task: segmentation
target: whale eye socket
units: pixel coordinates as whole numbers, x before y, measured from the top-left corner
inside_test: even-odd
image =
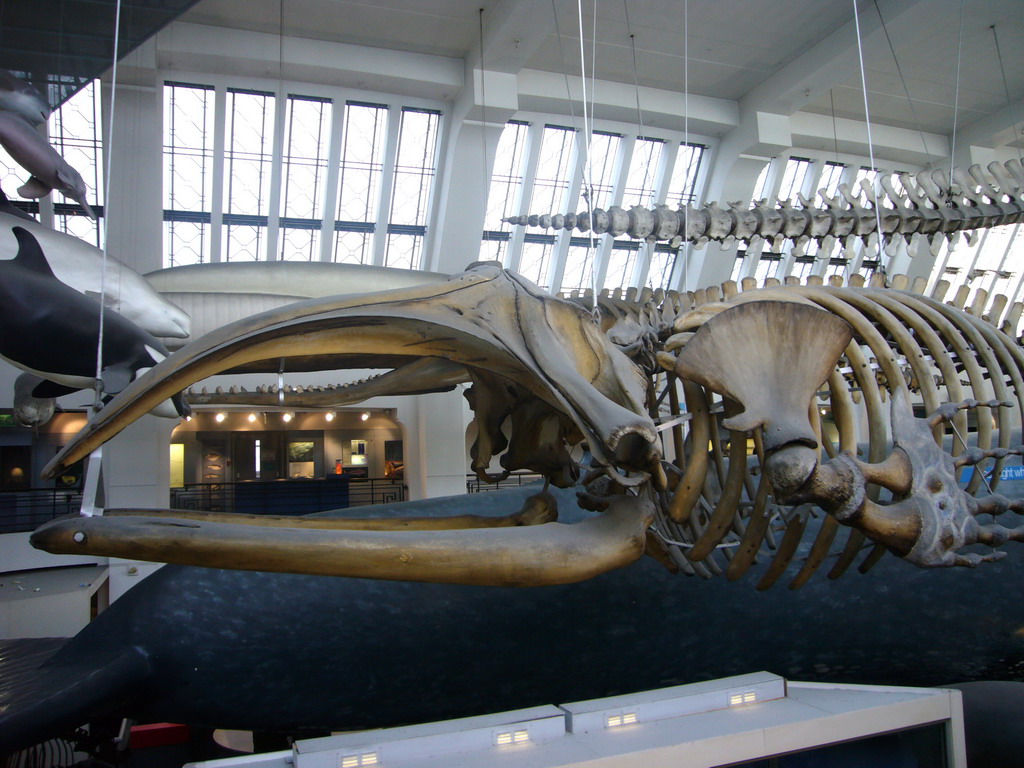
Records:
[[[87,536],[85,532],[81,531],[76,531],[73,535],[73,540],[77,543],[81,544],[86,542]]]

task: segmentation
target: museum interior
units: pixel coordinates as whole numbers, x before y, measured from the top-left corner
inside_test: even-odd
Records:
[[[1024,18],[1019,0],[3,0],[0,7],[0,381],[0,735],[2,766],[125,766],[598,765],[1024,765],[1024,739],[1012,723],[1024,712],[1024,605],[1015,595],[1022,566],[1024,363]],[[387,524],[322,522],[377,516]]]

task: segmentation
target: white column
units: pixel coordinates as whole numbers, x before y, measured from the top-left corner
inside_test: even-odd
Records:
[[[396,417],[403,429],[406,482],[411,500],[466,493],[466,475],[469,467],[465,442],[468,421],[465,414],[462,387],[451,392],[431,394],[405,398],[398,407]]]
[[[154,83],[149,85],[119,84],[114,104],[112,143],[107,140],[108,121],[104,128],[104,154],[111,158],[111,176],[106,191],[107,238],[109,254],[141,273],[163,268],[162,253],[162,186],[163,178],[162,155],[162,122],[161,89]],[[110,100],[108,84],[104,90],[105,116],[110,121]]]
[[[128,508],[166,508],[170,506],[169,491],[170,469],[169,453],[170,437],[177,420],[146,415],[128,426],[113,439],[104,445],[104,505],[105,509]],[[109,558],[110,600],[115,600],[161,566],[161,564],[115,558]]]

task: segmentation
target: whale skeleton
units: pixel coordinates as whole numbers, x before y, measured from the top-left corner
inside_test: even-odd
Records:
[[[971,240],[979,229],[1024,221],[1024,169],[1016,158],[1003,163],[989,162],[987,176],[979,165],[953,169],[951,182],[943,170],[878,175],[874,183],[864,178],[854,190],[844,183],[838,186],[839,195],[831,196],[823,189],[818,193],[827,205],[819,206],[798,193],[799,207],[786,200],[772,206],[765,199],[751,204],[735,201],[723,207],[714,201],[698,207],[688,204],[674,209],[664,204],[649,208],[637,205],[627,210],[617,206],[578,213],[528,214],[506,217],[503,221],[513,225],[629,237],[650,242],[666,242],[675,249],[688,242],[699,249],[714,241],[726,249],[740,242],[749,249],[766,245],[778,253],[788,241],[799,256],[813,240],[822,251],[830,252],[838,240],[846,256],[857,239],[876,249],[880,230],[884,247],[890,250],[902,240],[911,245],[924,239],[935,254],[944,240],[953,241],[963,233]]]
[[[430,530],[310,530],[286,518],[224,520],[169,511],[58,520],[35,532],[32,543],[51,552],[124,556],[205,566],[435,582],[524,586],[574,582],[650,554],[672,571],[739,578],[756,559],[772,561],[758,586],[772,586],[793,561],[811,514],[825,519],[792,587],[801,585],[833,556],[832,578],[841,574],[869,546],[863,569],[888,552],[923,567],[976,566],[1006,555],[1003,543],[1024,540],[1024,526],[979,517],[1024,511],[1024,502],[993,493],[975,497],[1022,448],[1011,443],[1024,411],[1024,355],[1015,339],[972,314],[911,291],[872,287],[778,286],[760,290],[649,295],[634,303],[602,297],[596,314],[575,302],[554,298],[520,276],[483,262],[441,284],[299,302],[234,322],[186,346],[125,387],[45,470],[51,476],[84,457],[148,410],[196,381],[221,372],[274,372],[285,357],[290,370],[388,369],[394,374],[360,385],[367,396],[414,391],[466,379],[478,433],[471,451],[473,472],[490,481],[492,460],[500,456],[501,476],[521,468],[542,474],[551,485],[579,488],[579,505],[597,516],[569,527],[546,515],[527,517],[534,523],[479,530],[454,519]],[[829,404],[834,428],[821,417],[819,401]],[[970,482],[961,490],[957,477],[973,466]],[[915,400],[928,416],[922,419],[911,411]],[[969,435],[968,410],[979,414]]]

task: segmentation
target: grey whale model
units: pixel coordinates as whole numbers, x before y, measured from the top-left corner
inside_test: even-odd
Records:
[[[739,583],[673,576],[649,558],[578,584],[524,589],[423,584],[166,566],[125,595],[38,668],[26,670],[26,686],[0,686],[0,753],[48,736],[60,725],[75,725],[101,713],[230,728],[301,733],[397,725],[578,700],[766,669],[793,679],[935,686],[963,680],[1020,679],[1024,676],[1024,609],[1015,587],[1024,576],[1019,559],[1008,558],[981,571],[923,571],[891,558],[861,577],[812,581],[800,590],[755,591],[756,568]],[[529,488],[408,503],[397,509],[374,507],[375,514],[475,513],[505,514],[520,507]],[[554,490],[566,523],[582,517],[571,491]]]

